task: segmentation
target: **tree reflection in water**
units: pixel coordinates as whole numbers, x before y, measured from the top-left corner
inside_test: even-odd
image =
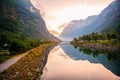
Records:
[[[92,55],[95,59],[96,56],[97,58],[99,54],[103,54],[106,55],[108,60],[114,60],[112,61],[117,60],[119,60],[120,62],[120,56],[119,52],[111,52],[99,50],[92,49],[88,48],[80,47],[76,46],[77,49],[78,47],[79,51],[81,51],[86,54],[88,55]]]

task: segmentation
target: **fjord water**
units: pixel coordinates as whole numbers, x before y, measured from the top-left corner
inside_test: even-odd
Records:
[[[97,52],[93,54],[91,54],[87,50],[85,51],[79,48],[73,48],[75,47],[68,43],[62,43],[60,44],[51,50],[48,56],[47,62],[43,70],[43,73],[41,77],[41,80],[120,80],[120,64],[119,59],[116,59],[109,57],[109,54],[106,55],[106,53],[101,53]]]

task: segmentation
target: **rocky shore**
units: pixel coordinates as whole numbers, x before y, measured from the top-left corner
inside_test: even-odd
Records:
[[[120,49],[117,47],[110,45],[106,45],[96,44],[92,43],[94,44],[91,43],[89,44],[72,44],[75,46],[87,48],[95,49],[96,50],[101,50],[99,51],[103,50],[102,51],[115,52],[120,52]]]

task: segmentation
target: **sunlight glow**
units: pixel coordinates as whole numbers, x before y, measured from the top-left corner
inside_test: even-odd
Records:
[[[100,12],[99,8],[98,10],[94,10],[94,8],[90,7],[89,8],[85,6],[81,7],[82,6],[78,6],[74,7],[70,7],[62,9],[56,12],[54,15],[56,18],[57,19],[60,21],[67,22],[71,22],[69,21],[74,20],[78,19],[76,20],[83,19],[84,19],[91,15],[98,14],[99,14],[99,10]]]
[[[48,30],[54,30],[58,32],[60,34],[62,32],[63,28],[60,29],[59,26],[61,26],[63,24],[68,23],[73,20],[75,20],[86,19],[88,16],[97,15],[113,1],[114,0],[59,0],[61,1],[57,0],[50,0],[52,1],[46,0],[30,0],[36,8],[40,10],[40,12],[46,23]]]
[[[93,15],[97,15],[105,8],[103,7],[102,6],[97,8],[97,9],[93,7],[81,6],[76,6],[74,7],[67,7],[63,9],[59,9],[59,10],[53,13],[54,16],[56,20],[49,20],[46,16],[46,20],[45,18],[48,27],[46,27],[50,30],[54,30],[58,32],[59,33],[61,33],[63,29],[62,27],[62,29],[58,29],[59,26],[64,23],[68,23],[73,20],[76,20],[85,19],[89,16]]]

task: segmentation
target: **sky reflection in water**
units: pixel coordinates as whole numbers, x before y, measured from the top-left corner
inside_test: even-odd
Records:
[[[120,77],[119,77],[115,75],[109,70],[103,66],[104,65],[100,63],[96,63],[100,61],[98,60],[96,58],[94,63],[89,60],[92,60],[92,58],[88,57],[91,55],[82,55],[83,53],[80,55],[76,55],[76,54],[80,54],[81,53],[79,52],[76,53],[77,50],[75,51],[74,47],[73,47],[69,44],[59,44],[61,45],[57,46],[53,49],[51,51],[48,57],[47,63],[44,68],[42,78],[41,76],[41,80],[120,80]],[[77,57],[74,57],[77,56],[80,58],[78,59],[74,59]],[[72,55],[72,54],[73,53],[76,56],[70,56]],[[70,48],[71,46],[72,48]],[[67,50],[67,54],[66,52]],[[80,57],[79,56],[82,56]],[[74,58],[71,58],[72,57]],[[88,59],[85,59],[86,58]]]

